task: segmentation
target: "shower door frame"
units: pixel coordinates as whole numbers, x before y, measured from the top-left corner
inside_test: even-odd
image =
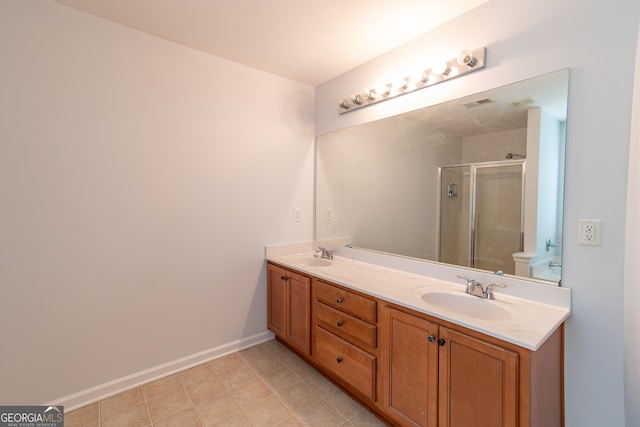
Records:
[[[442,186],[442,168],[469,167],[469,193],[467,202],[469,207],[468,230],[467,264],[462,267],[474,268],[474,260],[476,231],[475,227],[476,207],[476,175],[477,169],[496,167],[516,166],[521,165],[522,167],[520,229],[520,239],[519,246],[521,252],[524,244],[524,219],[526,180],[526,159],[519,159],[515,160],[508,160],[484,162],[453,164],[438,167],[438,177],[437,182],[438,194],[436,206],[437,211],[436,220],[436,259],[441,263],[441,231],[442,201],[443,197]]]

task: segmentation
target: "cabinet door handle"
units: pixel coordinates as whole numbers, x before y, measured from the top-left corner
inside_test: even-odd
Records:
[[[343,358],[341,357],[339,357],[336,359],[337,363],[341,363],[343,360]]]
[[[338,328],[339,327],[343,326],[343,321],[338,321],[337,324]]]
[[[435,337],[434,335],[430,335],[429,337],[428,335],[428,342],[433,342],[435,341]]]
[[[338,297],[337,299],[337,303],[340,304],[343,302],[343,298],[342,297]]]
[[[445,340],[443,339],[439,339],[437,342],[439,346],[444,346],[445,344]]]

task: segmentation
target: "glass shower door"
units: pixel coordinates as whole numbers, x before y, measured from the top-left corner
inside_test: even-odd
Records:
[[[481,166],[476,167],[475,182],[475,196],[472,241],[472,267],[492,271],[500,270],[507,274],[515,274],[515,265],[512,254],[522,251],[523,239],[522,232],[523,176],[524,164]]]
[[[470,242],[471,238],[470,207],[470,165],[459,166],[441,167],[440,195],[439,260],[442,262],[457,265],[470,266],[471,258],[471,251]]]

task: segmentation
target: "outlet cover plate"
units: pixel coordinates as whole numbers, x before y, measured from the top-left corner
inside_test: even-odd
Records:
[[[580,245],[595,246],[600,246],[602,242],[602,221],[599,219],[579,219],[578,242]]]

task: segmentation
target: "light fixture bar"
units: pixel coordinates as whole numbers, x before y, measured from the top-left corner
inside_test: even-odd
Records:
[[[368,88],[357,94],[338,100],[338,113],[343,114],[373,104],[383,101],[455,78],[476,71],[485,67],[486,46],[473,50],[464,50],[455,58],[434,65],[430,68],[423,70],[419,76],[407,76],[392,82],[379,84],[374,87]]]

